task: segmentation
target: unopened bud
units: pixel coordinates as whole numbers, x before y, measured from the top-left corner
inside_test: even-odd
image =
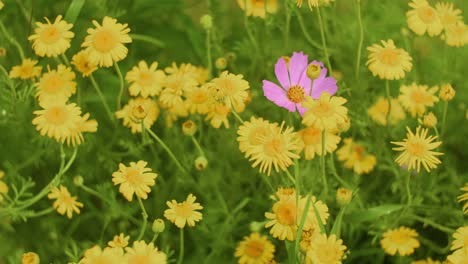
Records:
[[[349,130],[351,124],[350,123],[350,119],[347,115],[344,119],[344,121],[337,124],[337,125],[339,132],[345,132]]]
[[[439,95],[440,98],[445,101],[449,101],[453,99],[456,93],[452,86],[449,84],[446,84],[442,85]]]
[[[195,123],[193,121],[189,120],[187,121],[185,121],[182,125],[182,130],[184,135],[188,136],[192,136],[196,133],[197,129],[197,127]]]
[[[39,264],[40,262],[40,260],[39,255],[33,252],[27,252],[22,255],[22,264]]]
[[[203,15],[200,20],[201,25],[202,25],[205,30],[209,30],[211,29],[213,25],[212,16],[208,15]]]
[[[200,156],[196,158],[194,164],[196,169],[200,171],[201,171],[207,168],[208,164],[208,160],[204,156]]]
[[[226,53],[225,57],[228,62],[230,62],[235,61],[237,57],[235,53],[233,52],[229,52],[227,53]]]
[[[338,190],[337,188],[336,197],[337,203],[341,206],[347,205],[351,201],[352,195],[352,191],[346,188],[339,188]]]
[[[0,47],[0,57],[2,57],[6,56],[6,49],[2,47]]]
[[[73,182],[76,186],[80,186],[83,185],[84,181],[83,177],[80,175],[78,175],[73,178]]]
[[[306,73],[308,77],[312,80],[314,80],[318,78],[320,76],[321,72],[321,66],[319,64],[311,63],[307,68]]]
[[[264,227],[264,223],[255,221],[254,221],[250,223],[249,227],[251,232],[261,232]]]
[[[222,57],[220,57],[216,59],[215,64],[216,69],[220,70],[224,70],[227,66],[227,62],[226,58]]]
[[[152,230],[153,232],[158,234],[163,232],[165,229],[165,224],[163,220],[159,218],[155,220],[154,221],[152,225]]]
[[[429,128],[432,128],[436,126],[437,122],[437,117],[431,112],[429,112],[429,113],[425,115],[420,123],[421,123],[425,126]]]

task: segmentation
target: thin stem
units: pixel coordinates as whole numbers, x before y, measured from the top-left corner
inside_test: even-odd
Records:
[[[409,214],[407,217],[411,218],[415,220],[431,226],[439,230],[449,234],[453,234],[455,231],[454,229],[444,226],[433,221],[427,218],[421,217],[413,214]]]
[[[443,136],[445,131],[445,127],[447,114],[448,110],[448,101],[444,101],[444,105],[443,112],[441,128],[441,136]]]
[[[82,184],[82,185],[78,186],[81,188],[86,192],[104,201],[105,202],[109,203],[109,201],[103,197],[101,193],[98,192],[93,189]]]
[[[284,44],[285,50],[288,50],[289,46],[289,41],[290,25],[291,17],[290,10],[288,4],[289,1],[284,1],[285,7],[285,12],[286,14],[284,36]],[[265,3],[267,2],[266,0]]]
[[[405,183],[407,195],[408,197],[407,203],[407,207],[408,209],[411,205],[412,201],[412,196],[410,186],[410,182],[411,174],[408,170],[408,175],[406,179],[406,185]]]
[[[68,59],[64,53],[63,54],[62,52],[61,57],[66,65],[69,66],[70,66],[70,63]]]
[[[205,156],[204,152],[199,143],[197,139],[192,135],[191,138],[198,151],[201,156]]]
[[[321,14],[320,7],[317,7],[317,13],[321,36],[323,49],[324,53],[326,59],[327,67],[330,73],[331,76],[333,71],[332,69],[329,57],[326,41],[323,23]]]
[[[177,264],[181,264],[183,262],[184,254],[184,229],[182,228],[180,228],[180,242],[179,255],[178,259]]]
[[[329,195],[328,194],[328,185],[326,177],[325,158],[326,153],[325,152],[325,130],[323,130],[322,133],[322,146],[320,160],[321,166],[322,184],[323,182],[325,196]]]
[[[245,122],[243,120],[234,109],[230,109],[233,111],[231,111],[238,121],[242,124]]]
[[[143,236],[145,232],[147,224],[147,221],[148,215],[141,199],[138,195],[137,198],[140,207],[142,211],[143,224],[137,239],[138,240],[142,239]]]
[[[155,233],[151,241],[151,243],[154,243],[155,242],[159,235],[159,233]]]
[[[307,28],[304,23],[304,21],[302,15],[299,10],[296,9],[295,12],[298,19],[299,24],[304,36],[311,46],[312,46],[318,49],[323,49],[323,47],[318,43],[314,41],[307,30]]]
[[[389,80],[386,80],[385,85],[387,99],[388,105],[388,110],[386,116],[386,123],[387,127],[390,127],[390,122],[391,104],[391,97],[389,84]]]
[[[209,29],[207,30],[206,31],[206,40],[207,58],[208,77],[210,80],[212,76],[212,62],[211,45],[211,30]]]
[[[146,128],[146,131],[162,146],[166,151],[172,159],[176,164],[179,169],[186,174],[188,174],[188,173],[184,167],[181,164],[170,149],[153,131],[148,128]]]
[[[115,62],[114,65],[116,71],[119,79],[120,85],[120,87],[117,99],[117,108],[118,110],[121,109],[121,99],[123,94],[124,88],[124,81],[122,73],[119,67],[117,62]]]
[[[358,19],[359,29],[359,43],[357,52],[356,69],[355,71],[356,79],[359,80],[359,71],[360,67],[361,55],[364,38],[364,33],[361,14],[361,9],[360,4],[361,0],[356,0],[357,6]]]
[[[161,41],[155,38],[149,36],[138,34],[129,34],[129,35],[132,39],[133,40],[137,40],[150,43],[157,47],[161,48],[165,46],[165,44]]]
[[[296,184],[296,181],[289,171],[286,169],[285,171],[288,177],[292,182],[294,184]]]
[[[32,214],[27,216],[27,218],[33,218],[43,216],[48,214],[54,211],[55,209],[52,207],[48,207],[50,208],[47,208],[43,210],[37,212],[33,212]]]
[[[20,56],[21,60],[24,60],[25,57],[24,52],[20,44],[9,34],[4,25],[2,21],[0,21],[0,29],[3,34],[8,40],[10,43],[16,47]]]
[[[92,84],[98,94],[99,98],[100,96],[101,101],[103,104],[106,112],[110,120],[113,121],[114,119],[111,111],[101,90],[94,78],[92,74],[89,75]]]

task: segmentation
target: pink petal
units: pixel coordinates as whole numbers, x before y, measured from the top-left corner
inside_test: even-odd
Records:
[[[294,52],[290,60],[289,65],[289,69],[290,81],[291,85],[293,85],[298,84],[302,74],[304,73],[308,65],[308,56],[304,54],[301,52]]]
[[[282,87],[287,88],[290,86],[289,74],[288,73],[288,68],[285,60],[281,57],[281,59],[280,57],[275,65],[275,74]]]
[[[265,80],[263,82],[263,86],[264,96],[269,100],[273,102],[277,105],[287,109],[292,112],[296,111],[295,110],[295,104],[288,99],[287,96],[286,92],[277,85],[269,81]]]
[[[308,109],[303,107],[302,108],[301,103],[297,104],[296,105],[297,109],[300,115],[303,116],[303,115],[306,111]]]
[[[311,91],[311,84],[312,84],[310,79],[304,71],[299,81],[298,85],[304,88],[305,94],[306,95],[310,95]]]
[[[328,77],[324,78],[319,78],[313,81],[312,98],[317,99],[319,99],[321,95],[323,92],[327,92],[331,95],[335,94],[338,88],[335,79],[331,77]]]

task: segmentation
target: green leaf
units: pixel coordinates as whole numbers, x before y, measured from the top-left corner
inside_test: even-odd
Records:
[[[65,15],[64,21],[65,20],[69,23],[75,23],[76,20],[81,11],[82,8],[85,2],[85,0],[72,0],[72,1]]]
[[[383,216],[388,215],[396,211],[401,210],[404,206],[405,205],[395,204],[387,204],[385,205],[377,206],[350,214],[347,218],[350,222],[364,222],[371,221]]]
[[[346,206],[344,206],[340,211],[335,221],[331,231],[331,234],[334,234],[338,237],[336,238],[340,238],[340,234],[342,221],[343,216],[346,209]]]

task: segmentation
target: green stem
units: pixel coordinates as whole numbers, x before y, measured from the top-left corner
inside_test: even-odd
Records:
[[[151,243],[154,243],[155,242],[159,235],[159,233],[155,233],[151,241]]]
[[[388,110],[386,116],[386,124],[389,129],[390,126],[390,122],[391,104],[391,97],[389,84],[389,80],[386,80],[385,85],[387,99],[388,105]]]
[[[142,226],[139,234],[137,240],[141,240],[145,232],[147,224],[147,221],[148,215],[141,199],[139,196],[136,196],[140,207],[142,211],[143,224]]]
[[[238,121],[242,124],[245,122],[243,120],[234,109],[230,109],[233,111],[231,111]]]
[[[322,152],[320,157],[322,181],[324,188],[324,192],[326,197],[328,194],[328,185],[326,177],[325,158],[326,153],[325,152],[325,130],[323,130],[322,133]]]
[[[36,212],[34,212],[29,215],[27,215],[27,218],[33,218],[43,216],[48,214],[56,210],[52,207],[48,207],[50,208],[47,208],[43,210]]]
[[[161,41],[155,38],[149,36],[138,34],[129,34],[132,40],[137,40],[150,43],[157,47],[161,48],[165,46],[165,44]]]
[[[62,59],[67,66],[70,66],[70,63],[68,59],[64,53],[62,53],[61,56]]]
[[[295,12],[298,19],[299,24],[304,36],[311,46],[312,46],[318,49],[323,49],[323,47],[318,43],[314,41],[307,30],[307,28],[304,23],[304,21],[302,15],[298,9],[296,9]]]
[[[191,138],[199,153],[199,155],[204,156],[205,156],[204,152],[199,143],[197,139],[192,135]]]
[[[441,136],[443,136],[445,131],[446,120],[448,109],[448,101],[444,101],[444,105],[443,112],[441,128]]]
[[[212,77],[212,62],[211,45],[211,31],[209,28],[206,32],[206,40],[207,58],[208,77],[210,80]]]
[[[296,181],[289,171],[286,169],[285,171],[288,177],[292,182],[294,184],[296,184]]]
[[[455,231],[454,229],[444,226],[433,221],[427,218],[421,217],[413,214],[409,214],[407,217],[411,218],[417,221],[433,227],[441,231],[449,234],[453,234]]]
[[[150,129],[146,127],[146,131],[162,146],[166,151],[172,159],[176,164],[179,169],[186,174],[188,174],[187,170],[184,168],[167,145]]]
[[[180,242],[179,255],[178,259],[177,264],[182,264],[184,256],[184,230],[182,227],[180,230]]]
[[[326,60],[328,71],[329,69],[329,73],[331,76],[333,71],[332,69],[329,57],[326,41],[324,28],[321,14],[320,7],[317,7],[317,15],[320,28],[320,30],[322,42],[323,49]]]
[[[93,189],[82,184],[82,185],[78,186],[81,188],[86,192],[104,201],[104,202],[111,203],[108,200],[103,197],[101,193],[98,192]]]
[[[360,4],[361,0],[356,0],[357,6],[358,19],[359,29],[359,43],[357,53],[356,69],[355,72],[356,78],[359,82],[359,71],[360,67],[361,55],[364,37],[364,33],[361,14],[361,9]]]
[[[114,118],[111,111],[101,90],[94,78],[92,73],[89,76],[92,84],[101,100],[101,101],[103,104],[106,112],[110,120],[113,121],[114,119]]]
[[[410,186],[410,182],[411,174],[408,170],[408,175],[406,179],[406,185],[405,183],[407,195],[408,200],[407,201],[407,208],[409,208],[411,206],[412,202],[412,196]]]
[[[290,10],[288,4],[289,1],[284,1],[285,7],[284,5],[286,16],[285,24],[284,37],[284,44],[285,50],[288,50],[289,46],[289,39],[290,27],[291,15]],[[267,2],[266,0],[265,2]]]
[[[8,32],[2,21],[0,21],[0,29],[3,34],[10,43],[16,47],[20,56],[21,60],[24,60],[25,57],[24,52],[21,46]]]
[[[121,108],[121,99],[123,94],[124,88],[124,81],[122,73],[119,67],[117,62],[115,62],[114,65],[116,71],[119,79],[120,85],[120,87],[117,99],[117,110],[120,110]]]

